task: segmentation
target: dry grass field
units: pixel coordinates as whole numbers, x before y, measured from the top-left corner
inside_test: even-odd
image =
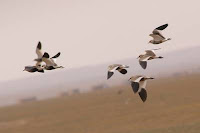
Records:
[[[166,81],[163,79],[151,81],[147,83],[148,95],[147,103],[143,103],[140,99],[138,95],[132,93],[130,86],[120,86],[88,93],[80,94],[76,94],[72,96],[66,96],[48,100],[22,104],[13,106],[0,108],[0,133],[200,133],[200,75],[191,75],[187,77],[179,77],[172,79],[167,79]],[[119,89],[123,89],[123,93],[118,94]]]

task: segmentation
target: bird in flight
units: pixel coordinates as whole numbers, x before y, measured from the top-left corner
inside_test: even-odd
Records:
[[[166,39],[161,33],[161,31],[168,27],[168,24],[164,24],[164,25],[158,27],[153,30],[152,34],[148,35],[154,38],[152,39],[154,40],[150,40],[149,43],[156,44],[160,44],[167,41],[171,40],[171,38]]]
[[[150,60],[157,59],[161,59],[164,57],[160,56],[156,56],[155,51],[155,50],[159,50],[161,48],[157,49],[147,50],[145,52],[147,53],[138,56],[139,62],[139,63],[143,69],[146,69],[147,65],[147,61]]]
[[[146,88],[147,80],[151,79],[155,79],[154,78],[140,75],[135,75],[137,76],[133,76],[128,80],[131,82],[131,86],[134,93],[138,93],[142,101],[145,102],[147,99],[147,93]]]
[[[114,64],[109,66],[108,65],[108,70],[107,79],[111,78],[111,77],[114,73],[116,69],[118,71],[122,74],[126,74],[127,72],[126,68],[129,68],[129,66],[125,65],[118,64]]]

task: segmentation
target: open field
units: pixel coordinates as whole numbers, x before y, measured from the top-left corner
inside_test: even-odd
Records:
[[[147,86],[148,92],[148,98],[146,103],[142,103],[138,95],[133,94],[130,86],[120,86],[109,89],[100,90],[89,93],[82,94],[78,94],[71,96],[66,96],[48,100],[29,103],[8,107],[0,108],[0,132],[3,133],[77,133],[200,133],[200,75],[191,75],[187,77],[178,77],[173,79],[163,80],[156,80],[148,82]],[[123,93],[118,94],[119,89],[123,89]]]

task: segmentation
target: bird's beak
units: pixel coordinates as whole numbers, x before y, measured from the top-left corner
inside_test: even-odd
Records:
[[[152,78],[149,79],[156,79],[154,78],[150,77]]]

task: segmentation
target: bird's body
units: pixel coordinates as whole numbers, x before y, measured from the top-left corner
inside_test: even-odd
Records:
[[[168,28],[168,24],[163,24],[165,25],[160,26],[153,30],[152,34],[148,35],[154,38],[152,39],[154,40],[150,40],[149,43],[156,44],[160,44],[169,40],[171,40],[171,38],[166,39],[161,33],[161,31],[165,29],[167,26]]]
[[[108,70],[107,79],[111,78],[111,77],[114,73],[115,70],[117,70],[122,74],[126,74],[127,72],[126,68],[129,68],[129,66],[125,65],[118,64],[114,64],[109,66],[108,65]]]
[[[149,60],[158,59],[164,58],[160,56],[156,56],[155,52],[154,51],[159,49],[154,49],[152,50],[148,50],[144,51],[147,53],[140,55],[139,55],[138,59],[139,57],[139,63],[143,69],[146,69],[147,65],[147,61]]]
[[[45,66],[45,70],[51,70],[59,68],[65,68],[62,66],[58,66],[56,63],[56,57],[57,59],[60,55],[60,52],[58,53],[54,56],[50,58],[49,54],[46,52],[45,52],[42,58],[42,61],[44,61],[46,65]]]
[[[147,80],[151,79],[155,79],[154,78],[140,75],[137,75],[132,77],[128,80],[131,82],[131,86],[134,93],[138,93],[142,101],[145,102],[147,98],[147,93],[146,88]]]

